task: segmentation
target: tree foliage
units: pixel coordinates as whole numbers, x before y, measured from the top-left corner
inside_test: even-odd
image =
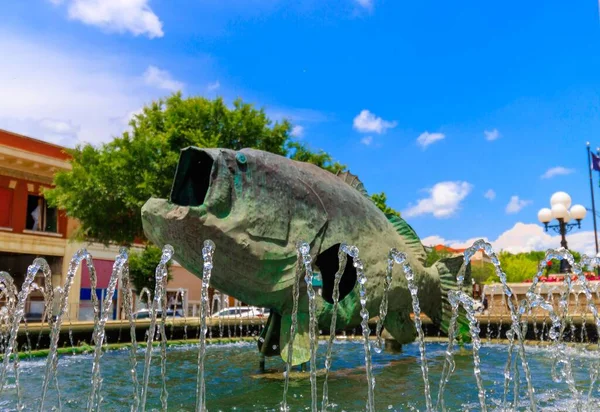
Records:
[[[289,157],[294,160],[313,164],[331,172],[335,174],[339,172],[343,172],[347,169],[346,165],[341,164],[333,161],[330,155],[322,150],[315,152],[311,151],[307,146],[297,142],[289,142],[287,146],[289,151],[290,156]]]
[[[545,251],[535,251],[519,253],[515,254],[503,251],[498,254],[498,256],[502,269],[506,275],[508,282],[515,283],[532,280],[540,269],[540,264],[545,258]],[[490,283],[499,282],[500,280],[495,271],[494,266],[490,263],[486,263],[482,266],[472,265],[472,274],[476,266],[479,267],[477,283]],[[551,262],[543,267],[543,275],[560,274],[560,261],[554,258]],[[571,251],[576,262],[580,262],[581,254],[575,251]]]
[[[481,284],[490,283],[493,279],[497,279],[494,265],[488,262],[473,262],[471,265],[471,274],[472,278],[477,284]]]
[[[380,193],[376,193],[371,195],[371,199],[376,205],[381,210],[387,215],[394,215],[399,217],[401,216],[399,212],[387,206],[387,197],[384,191]]]
[[[181,149],[189,146],[204,147],[220,147],[238,150],[248,147],[267,151],[301,161],[312,163],[334,173],[345,170],[346,166],[334,161],[329,154],[322,151],[314,152],[304,144],[290,140],[291,125],[287,120],[272,122],[264,111],[238,99],[229,108],[220,97],[212,100],[201,97],[182,98],[181,94],[177,93],[167,98],[155,101],[143,108],[142,112],[134,117],[130,123],[131,129],[110,142],[97,147],[87,144],[70,149],[72,170],[59,172],[55,177],[55,188],[45,191],[45,198],[54,206],[64,209],[69,216],[77,219],[80,224],[74,237],[82,240],[129,245],[135,241],[144,239],[140,211],[144,203],[151,197],[167,198],[169,193]],[[385,196],[375,203],[387,210]]]
[[[425,262],[425,266],[429,267],[439,260],[453,256],[453,254],[446,250],[438,250],[437,251],[435,247],[432,247],[431,249],[427,251],[427,257]]]
[[[143,251],[130,253],[129,260],[129,272],[131,280],[138,295],[139,296],[144,287],[148,288],[154,297],[156,283],[155,278],[155,270],[158,262],[160,262],[162,251],[158,247],[151,245],[147,245]],[[167,266],[168,275],[167,279],[171,281],[172,277],[170,270],[172,261],[168,261]]]
[[[501,251],[498,256],[502,269],[506,275],[508,282],[515,283],[523,282],[531,280],[538,272],[541,263],[545,257],[545,251],[533,251],[514,254],[506,251]],[[471,275],[474,281],[479,284],[496,283],[500,281],[493,264],[488,261],[475,261],[471,263]],[[445,250],[438,250],[431,248],[428,252],[426,266],[430,266],[437,261],[453,255]],[[542,268],[545,276],[560,273],[560,261],[554,258],[550,263]],[[575,251],[571,251],[576,262],[581,261],[581,254]]]

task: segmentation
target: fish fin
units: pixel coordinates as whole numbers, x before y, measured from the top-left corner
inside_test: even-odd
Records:
[[[471,282],[471,270],[470,265],[464,265],[464,256],[456,256],[458,257],[445,258],[435,263],[440,277],[442,298],[442,316],[439,328],[447,335],[452,315],[452,309],[448,298],[450,291],[458,291],[459,287],[457,281],[458,274],[464,275],[463,291],[469,293]],[[457,320],[457,331],[455,337],[459,342],[469,342],[471,339],[469,324],[464,308],[459,305],[459,314]]]
[[[260,353],[267,357],[275,356],[280,354],[280,347],[279,343],[280,339],[281,319],[281,315],[271,310],[266,324],[260,335],[258,342],[258,348]]]
[[[364,185],[357,176],[353,174],[348,171],[343,172],[337,171],[336,176],[345,182],[358,191],[366,197],[369,197]]]
[[[384,321],[384,328],[398,343],[403,344],[411,343],[415,340],[417,333],[413,322],[408,313],[390,312],[387,315]]]
[[[387,214],[386,216],[388,220],[392,225],[397,233],[403,238],[406,244],[405,252],[412,255],[420,262],[421,262],[424,266],[427,258],[427,253],[414,229],[402,218],[395,215]]]
[[[309,321],[309,313],[298,312],[297,319],[296,333],[294,338],[293,345],[292,366],[300,365],[309,361],[310,357]],[[287,363],[288,357],[288,346],[290,338],[290,333],[292,317],[290,313],[281,315],[280,340],[279,348],[281,348],[280,353],[282,359]]]

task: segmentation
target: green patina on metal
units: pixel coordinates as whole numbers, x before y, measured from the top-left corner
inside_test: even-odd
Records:
[[[235,174],[234,180],[234,184],[236,196],[241,197],[242,195],[242,189],[243,179],[242,174],[243,173],[239,172]]]
[[[333,308],[331,298],[333,277],[338,268],[337,249],[342,242],[357,246],[367,275],[367,308],[372,317],[377,315],[382,297],[389,249],[394,248],[405,253],[415,275],[422,311],[443,329],[447,327],[450,314],[447,297],[448,292],[456,288],[456,276],[461,270],[466,276],[466,285],[470,285],[469,270],[463,263],[462,257],[443,260],[430,267],[424,267],[426,253],[415,231],[400,217],[384,215],[368,197],[363,185],[357,177],[349,173],[333,174],[310,164],[293,161],[284,157],[251,149],[240,150],[187,148],[182,151],[174,181],[170,199],[150,199],[141,210],[146,236],[160,247],[170,243],[175,248],[175,260],[201,278],[203,269],[202,248],[204,240],[210,239],[216,244],[211,286],[248,304],[271,308],[271,315],[258,349],[267,356],[280,355],[286,360],[293,303],[292,291],[297,268],[297,241],[310,243],[314,269],[320,273],[323,281],[323,296],[317,296],[318,328],[328,330]],[[411,297],[401,267],[395,267],[384,328],[399,342],[404,343],[414,340],[415,330],[409,316],[411,312]],[[339,330],[360,325],[360,303],[351,263],[342,276],[342,293],[337,315]],[[306,285],[301,281],[297,333],[294,344],[293,363],[298,364],[309,360],[308,323],[308,306]]]

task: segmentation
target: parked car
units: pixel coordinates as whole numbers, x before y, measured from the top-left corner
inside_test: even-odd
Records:
[[[146,319],[150,318],[150,310],[148,309],[142,309],[137,311],[133,314],[134,319]],[[167,318],[168,317],[182,317],[183,315],[180,310],[176,310],[175,313],[172,309],[168,309],[166,313]],[[160,309],[158,310],[157,311],[157,318],[162,318],[162,310]]]
[[[229,318],[252,317],[261,317],[268,316],[269,312],[269,309],[250,306],[236,306],[222,309],[211,316],[211,317],[216,318]]]

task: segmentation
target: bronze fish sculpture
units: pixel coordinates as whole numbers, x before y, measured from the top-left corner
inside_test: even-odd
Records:
[[[414,273],[422,311],[444,330],[451,314],[448,302],[448,292],[456,287],[456,277],[460,270],[469,277],[470,269],[463,264],[463,257],[443,259],[429,267],[425,266],[426,252],[414,230],[400,217],[386,215],[371,201],[359,180],[348,173],[338,176],[316,166],[259,150],[201,149],[192,147],[182,150],[169,199],[149,199],[142,209],[143,228],[148,238],[160,247],[170,243],[175,249],[175,259],[185,268],[202,278],[202,247],[204,240],[211,239],[216,245],[210,286],[249,305],[270,308],[271,313],[258,348],[267,356],[280,355],[286,360],[293,303],[292,291],[296,275],[298,241],[307,241],[310,246],[314,269],[319,271],[322,282],[322,293],[316,297],[319,329],[328,329],[332,311],[334,278],[338,268],[338,250],[341,243],[358,246],[367,277],[367,308],[371,316],[377,316],[383,295],[388,253],[393,248],[405,253]],[[397,267],[394,271],[384,328],[400,343],[412,342],[417,334],[410,316],[412,309],[410,292],[401,268]],[[360,326],[361,310],[356,270],[349,256],[339,286],[339,303],[337,318],[339,330]],[[306,285],[301,281],[297,334],[293,348],[293,365],[307,362],[310,356],[308,339],[309,319]]]

